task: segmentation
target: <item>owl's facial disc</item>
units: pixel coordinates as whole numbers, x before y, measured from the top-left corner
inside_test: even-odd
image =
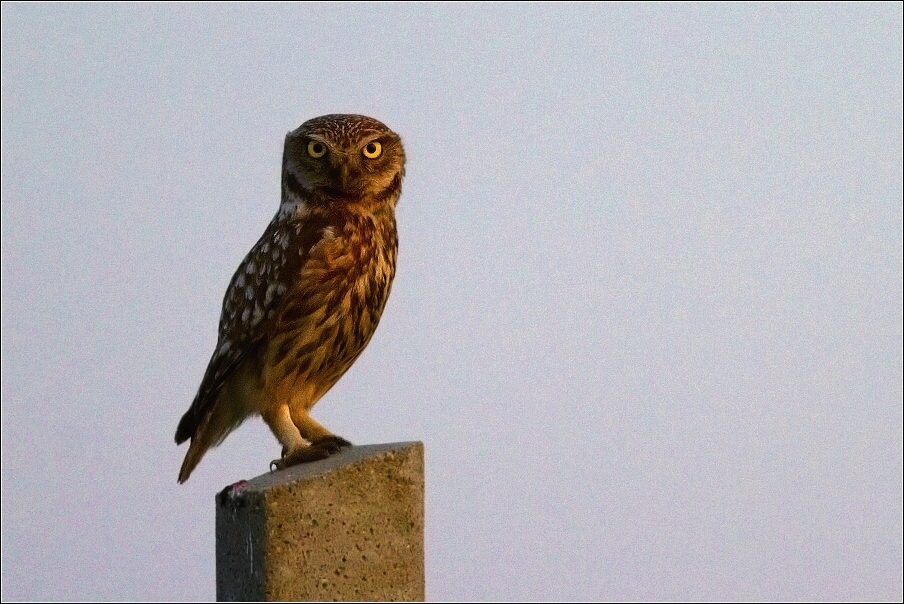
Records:
[[[326,199],[341,201],[371,197],[382,199],[386,192],[399,186],[404,170],[405,157],[398,136],[379,122],[362,116],[346,116],[330,115],[310,120],[288,135],[286,139],[285,169],[298,189],[318,193]]]
[[[379,181],[381,158],[385,149],[382,142],[375,137],[364,141],[342,145],[320,139],[315,135],[310,135],[305,150],[312,168],[308,173],[312,184],[331,195],[338,196],[358,196],[371,192],[375,180]]]

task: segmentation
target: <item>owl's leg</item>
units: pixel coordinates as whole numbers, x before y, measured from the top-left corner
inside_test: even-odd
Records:
[[[306,418],[304,432],[300,432],[295,419],[298,415],[290,411],[289,405],[279,405],[275,410],[264,412],[262,416],[284,447],[282,458],[271,461],[270,468],[278,470],[302,463],[324,459],[335,453],[339,453],[341,446],[352,446],[346,440],[332,434],[313,420],[304,411],[302,417]]]
[[[286,466],[281,464],[287,455],[294,451],[309,448],[309,446],[293,422],[287,405],[279,405],[272,408],[262,410],[261,415],[283,447],[283,458],[271,462],[271,468],[281,469]]]
[[[306,410],[297,406],[294,407],[290,406],[290,413],[293,422],[303,437],[312,443],[319,442],[331,439],[339,442],[341,446],[352,446],[348,441],[334,434],[318,422],[312,418]]]
[[[273,466],[279,469],[302,463],[323,459],[339,452],[342,447],[348,447],[352,446],[350,442],[343,438],[335,435],[317,422],[300,406],[288,406],[289,412],[294,426],[297,430],[311,445],[285,450],[282,458],[273,462]]]

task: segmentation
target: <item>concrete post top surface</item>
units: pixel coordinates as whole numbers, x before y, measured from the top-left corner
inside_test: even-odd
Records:
[[[244,497],[258,494],[262,495],[275,488],[292,484],[332,472],[339,469],[357,464],[365,460],[389,453],[398,452],[414,447],[423,448],[423,443],[419,441],[404,442],[354,446],[322,460],[296,465],[280,471],[272,471],[248,480],[235,483],[226,487],[217,497],[218,504],[225,502],[224,497],[230,494],[234,496],[240,494]]]

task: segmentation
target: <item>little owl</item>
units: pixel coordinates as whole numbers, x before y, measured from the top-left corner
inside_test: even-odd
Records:
[[[235,272],[224,297],[218,341],[194,401],[179,423],[175,435],[176,444],[192,439],[179,474],[179,483],[185,482],[209,448],[217,445],[248,416],[260,414],[282,445],[282,456],[270,465],[278,469],[327,457],[351,443],[326,429],[308,414],[317,401],[335,384],[361,354],[374,333],[387,300],[394,276],[397,251],[395,207],[401,191],[405,157],[400,137],[376,119],[358,115],[327,115],[309,120],[286,136],[282,168],[282,200],[275,217]]]

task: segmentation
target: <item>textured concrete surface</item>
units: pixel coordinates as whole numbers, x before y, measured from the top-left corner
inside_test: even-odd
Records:
[[[424,470],[422,442],[355,446],[327,459],[260,476],[228,487],[217,496],[216,531],[217,597],[218,601],[305,601],[367,600],[386,601],[423,601],[425,597],[424,566]]]

